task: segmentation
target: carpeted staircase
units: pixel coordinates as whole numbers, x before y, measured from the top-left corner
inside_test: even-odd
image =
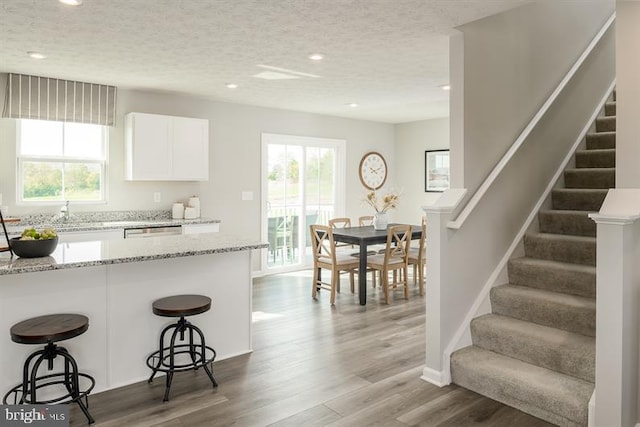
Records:
[[[560,426],[586,426],[588,419],[588,403],[594,388],[595,364],[596,226],[587,213],[599,210],[608,189],[615,186],[615,123],[616,106],[615,99],[605,105],[605,116],[596,118],[595,131],[586,136],[586,149],[575,153],[575,167],[564,171],[565,187],[552,190],[552,209],[539,211],[539,232],[527,234],[524,239],[525,257],[510,259],[508,266],[509,283],[492,289],[490,294],[492,313],[474,319],[470,325],[473,345],[454,352],[451,357],[452,382]]]

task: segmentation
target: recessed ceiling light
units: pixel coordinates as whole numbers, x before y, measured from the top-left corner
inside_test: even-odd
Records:
[[[448,84],[444,84],[446,85],[442,85],[439,87],[443,90],[448,91],[451,89],[451,86]]]
[[[358,107],[358,104],[356,103],[350,103],[346,105],[350,106],[348,107],[354,108]]]
[[[226,87],[230,89],[235,89],[239,86],[238,85],[233,83],[230,83],[226,84]]]
[[[29,56],[34,59],[45,59],[46,57],[47,56],[43,54],[38,52],[33,51],[29,51],[27,52],[28,56]]]
[[[323,59],[324,57],[323,55],[318,53],[310,54],[308,58],[314,61],[319,61]]]
[[[83,2],[83,0],[58,0],[60,3],[71,6],[77,6],[82,4]]]

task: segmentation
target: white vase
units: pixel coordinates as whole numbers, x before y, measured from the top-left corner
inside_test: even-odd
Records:
[[[377,212],[374,216],[373,225],[374,229],[379,230],[385,230],[387,229],[388,221],[388,217],[386,212]]]

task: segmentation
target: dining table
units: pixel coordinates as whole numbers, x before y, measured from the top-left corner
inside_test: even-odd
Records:
[[[382,244],[386,244],[387,238],[387,229],[381,230],[374,229],[374,226],[359,226],[351,227],[337,228],[333,229],[333,237],[335,242],[347,243],[359,246],[359,271],[358,278],[359,300],[360,305],[366,305],[366,294],[367,282],[366,278],[367,258],[368,252],[367,248],[369,245]],[[420,225],[412,225],[411,230],[412,234],[411,239],[420,239],[422,230]],[[388,227],[402,224],[389,223]]]

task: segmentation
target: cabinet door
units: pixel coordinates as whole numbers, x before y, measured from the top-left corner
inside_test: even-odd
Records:
[[[182,180],[207,181],[209,176],[208,163],[209,159],[208,154],[209,141],[208,134],[208,120],[179,117],[172,117],[172,124],[173,172],[173,179]]]
[[[81,242],[107,240],[119,240],[124,239],[124,229],[118,229],[114,230],[91,231],[77,232],[58,232],[59,239],[59,243]]]
[[[127,117],[126,141],[128,154],[127,165],[127,179],[134,180],[172,180],[172,156],[170,128],[171,120],[170,116],[136,113],[130,113]]]
[[[219,232],[219,223],[209,223],[205,224],[190,224],[186,225],[186,224],[182,226],[182,234],[186,235],[191,234],[197,234],[206,233]]]

